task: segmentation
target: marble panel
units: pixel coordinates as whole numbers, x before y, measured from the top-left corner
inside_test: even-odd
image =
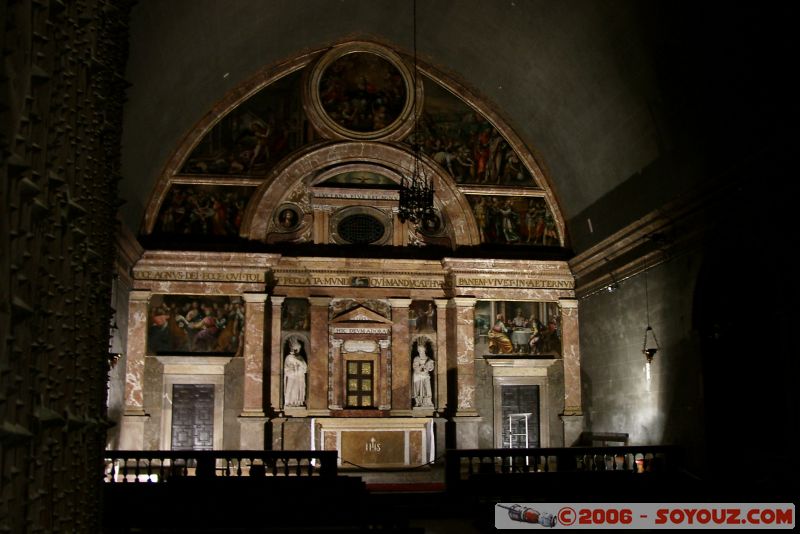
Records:
[[[476,413],[475,394],[476,388],[474,358],[474,311],[475,299],[457,297],[452,300],[451,308],[455,315],[455,329],[454,333],[455,337],[456,369],[457,411],[458,415],[470,415]]]
[[[393,323],[391,328],[392,334],[392,375],[391,386],[392,390],[391,405],[393,412],[400,414],[410,413],[411,407],[411,376],[408,317],[410,299],[401,299],[391,298],[390,302],[392,306],[392,317]]]
[[[281,335],[282,306],[286,297],[273,295],[270,299],[271,303],[270,329],[269,369],[270,367],[269,381],[270,403],[271,413],[276,413],[280,411],[281,406],[282,368]]]
[[[311,325],[311,349],[308,355],[308,375],[307,406],[310,411],[322,411],[327,412],[328,408],[329,350],[328,317],[328,306],[331,298],[325,297],[310,297],[309,301],[311,305],[310,317]]]
[[[264,424],[262,419],[260,431],[260,439],[257,433],[257,429],[242,423],[240,416],[243,410],[244,399],[242,393],[246,379],[244,370],[245,364],[243,358],[231,358],[224,367],[223,372],[224,376],[223,433],[222,448],[227,449],[246,449],[251,448],[262,449],[264,444]],[[245,443],[249,445],[256,445],[260,443],[260,447],[244,447]],[[249,422],[252,418],[246,418]]]
[[[145,359],[146,349],[148,304],[150,293],[142,291],[132,291],[129,296],[128,319],[128,327],[126,361],[125,410],[126,414],[137,415],[143,412],[144,400],[143,396]]]
[[[560,301],[562,312],[562,338],[564,366],[565,400],[565,415],[582,415],[580,355],[578,323],[578,301],[569,299]]]
[[[408,431],[408,461],[410,465],[421,465],[425,463],[424,452],[424,444],[425,436],[422,431]]]
[[[280,445],[281,450],[311,450],[311,430],[310,419],[302,418],[288,418],[281,424],[281,428],[277,431],[282,438]]]
[[[243,355],[244,361],[243,410],[254,415],[263,414],[263,391],[264,357],[265,311],[265,303],[267,296],[263,294],[243,294],[245,305],[244,350]]]
[[[447,408],[447,330],[447,308],[448,300],[444,299],[433,299],[437,310],[437,339],[436,362],[436,399],[435,404],[440,412]]]

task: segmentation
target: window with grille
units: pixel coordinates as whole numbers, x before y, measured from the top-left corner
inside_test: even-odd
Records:
[[[355,244],[369,244],[378,241],[383,235],[385,231],[384,225],[376,218],[366,214],[360,213],[345,217],[337,226],[337,232],[341,238],[350,243]]]
[[[346,405],[350,408],[358,408],[373,407],[373,390],[374,386],[373,373],[373,365],[371,361],[347,361],[346,400]]]

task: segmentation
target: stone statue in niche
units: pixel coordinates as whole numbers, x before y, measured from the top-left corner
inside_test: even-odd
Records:
[[[431,374],[435,366],[434,361],[427,354],[426,343],[421,339],[414,343],[416,347],[416,356],[412,359],[413,379],[413,398],[415,407],[433,407],[432,397]],[[428,348],[432,348],[430,341],[427,341]]]
[[[284,361],[284,406],[289,407],[305,406],[306,388],[306,377],[308,366],[302,355],[303,351],[303,346],[301,341],[297,337],[291,336],[287,342],[288,352]]]

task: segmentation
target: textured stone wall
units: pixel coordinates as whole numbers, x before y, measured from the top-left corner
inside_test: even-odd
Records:
[[[702,451],[703,441],[702,364],[698,334],[692,324],[693,290],[702,257],[697,252],[674,258],[647,271],[647,280],[651,322],[661,347],[651,365],[651,378],[648,383],[645,373],[645,360],[642,349],[646,320],[644,275],[640,274],[620,283],[620,287],[615,293],[599,292],[580,301],[581,325],[582,381],[585,412],[585,430],[597,433],[629,433],[630,444],[679,444],[687,450],[690,462],[696,462]]]
[[[0,532],[100,532],[102,456],[106,432],[106,379],[109,367],[110,284],[113,260],[113,237],[119,177],[121,124],[125,85],[122,75],[127,53],[129,2],[20,0],[0,3],[0,40],[4,57],[0,72],[0,446]]]

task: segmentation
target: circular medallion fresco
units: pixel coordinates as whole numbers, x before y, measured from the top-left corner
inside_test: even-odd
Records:
[[[319,91],[320,101],[325,112],[334,122],[345,129],[363,133],[380,131],[385,129],[400,117],[407,99],[407,90],[401,73],[393,64],[378,55],[362,52],[354,52],[338,58],[327,67],[320,78]]]
[[[415,111],[414,98],[420,99],[422,94],[422,81],[418,80],[415,92],[412,71],[395,52],[373,43],[357,42],[334,48],[320,58],[307,77],[304,95],[304,106],[308,116],[317,131],[327,138],[367,140],[400,140],[412,130]]]
[[[285,232],[293,231],[298,228],[302,220],[301,210],[296,206],[292,204],[283,204],[275,211],[275,221],[278,231]]]

